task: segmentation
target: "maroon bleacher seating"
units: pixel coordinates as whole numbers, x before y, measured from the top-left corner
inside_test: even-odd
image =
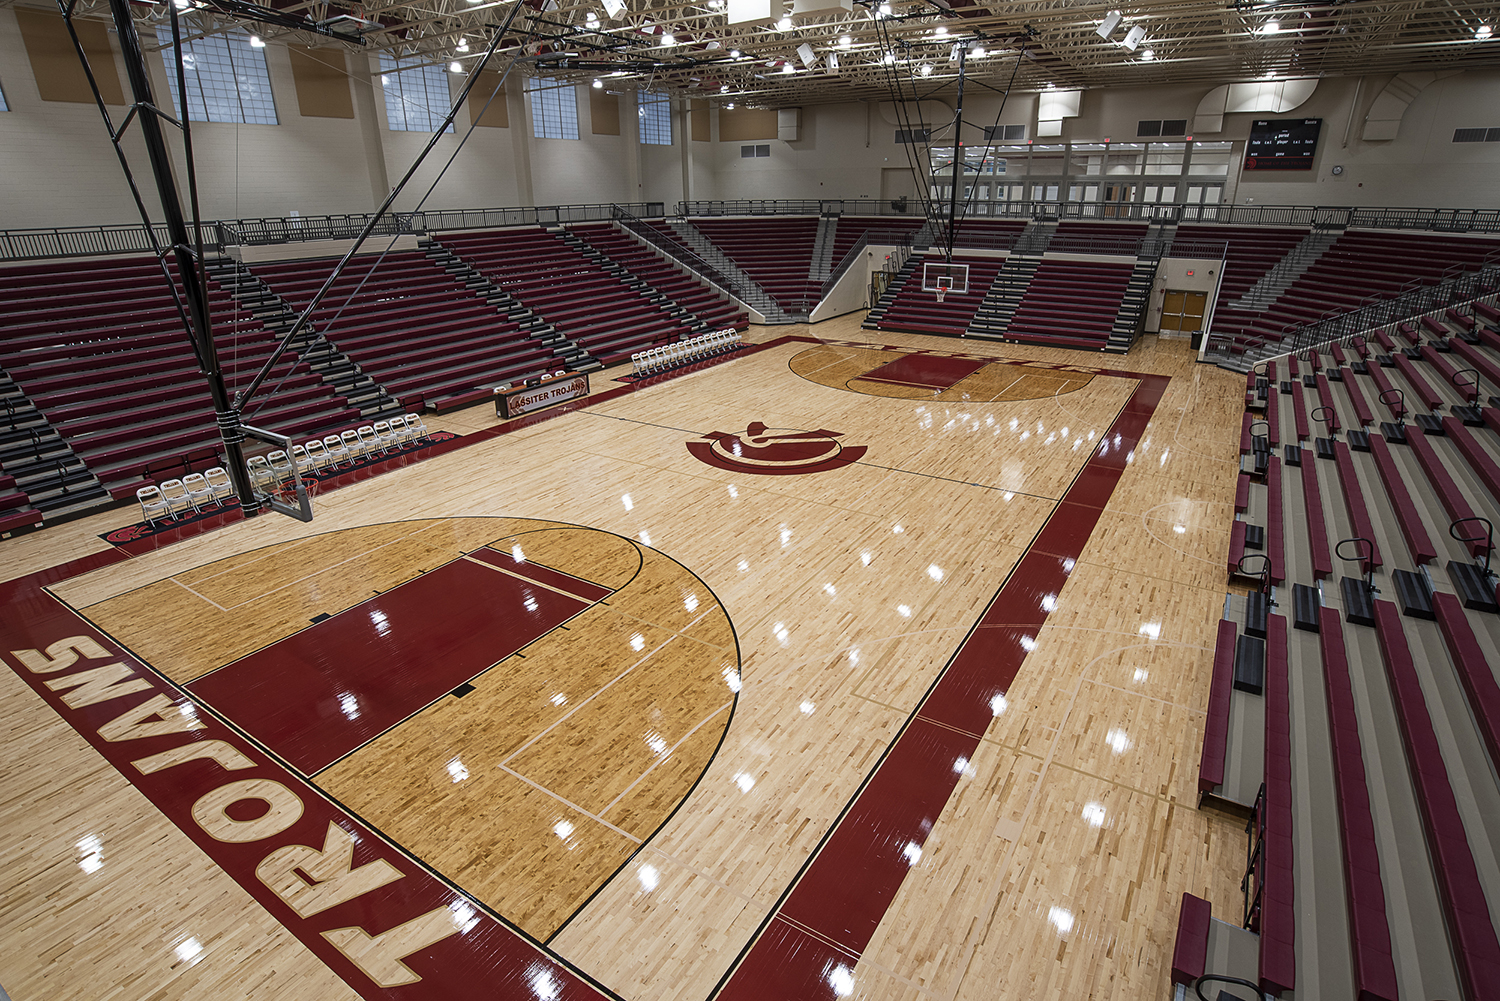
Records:
[[[1005,338],[1027,342],[1099,350],[1106,344],[1120,309],[1133,268],[1132,264],[1123,262],[1059,260],[1047,258],[1038,267],[1006,329]]]
[[[1206,973],[1208,942],[1212,916],[1211,906],[1208,901],[1186,892],[1182,896],[1171,967],[1171,983],[1176,984],[1191,984]]]
[[[745,219],[694,219],[689,222],[789,312],[810,312],[820,298],[821,284],[810,276],[819,223],[817,218],[791,217]]]
[[[1218,624],[1199,773],[1198,785],[1200,796],[1223,784],[1226,759],[1229,717],[1237,630],[1234,622],[1222,618]]]

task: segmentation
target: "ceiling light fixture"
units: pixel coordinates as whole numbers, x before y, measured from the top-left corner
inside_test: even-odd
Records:
[[[791,30],[793,26],[793,22],[791,16],[784,16],[777,21],[775,26],[778,31],[786,32]]]
[[[592,82],[592,87],[595,89],[602,89],[603,85],[602,81],[598,78],[594,78]]]
[[[1280,32],[1280,26],[1279,21],[1273,19],[1266,22],[1261,29],[1261,34],[1274,34]]]
[[[461,63],[457,61],[454,61],[449,63],[449,71],[456,74],[463,72],[463,67]]]
[[[944,25],[940,25],[934,29],[934,35],[940,38],[948,36],[948,28]]]
[[[674,35],[670,33],[662,34],[660,44],[664,47],[672,46],[676,44],[676,40]]]
[[[881,3],[877,9],[877,12],[880,17],[885,17],[887,18],[892,16],[892,6],[888,3]]]
[[[257,35],[252,35],[249,40],[250,46],[254,48],[265,48],[265,42]]]
[[[976,44],[971,48],[969,53],[972,58],[984,58],[987,53],[983,46],[979,44]]]
[[[852,45],[852,37],[846,34],[839,37],[838,42],[839,47],[847,50]]]
[[[1481,39],[1485,39],[1491,37],[1492,29],[1490,25],[1486,24],[1482,24],[1476,28],[1475,33],[1476,38]]]
[[[737,59],[741,58],[742,54],[740,50],[736,49],[730,49],[729,55],[731,59]]]
[[[929,63],[924,63],[919,66],[919,71],[922,76],[930,76],[933,71],[933,66]]]
[[[782,65],[781,73],[786,74],[791,74],[795,73],[795,67],[791,62],[787,62]]]
[[[1148,48],[1142,51],[1140,57],[1144,61],[1151,61],[1155,59],[1155,55],[1154,50]]]
[[[729,102],[725,105],[727,110],[735,110],[735,102]]]
[[[461,36],[458,44],[456,47],[456,51],[460,53],[467,53],[470,49],[467,39]]]

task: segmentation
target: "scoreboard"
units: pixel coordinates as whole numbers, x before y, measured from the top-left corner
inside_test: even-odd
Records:
[[[1252,122],[1244,163],[1244,170],[1312,170],[1322,119],[1303,119],[1257,120]]]

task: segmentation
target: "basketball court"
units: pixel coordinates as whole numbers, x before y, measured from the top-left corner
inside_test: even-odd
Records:
[[[597,373],[589,402],[503,425],[482,407],[427,422],[474,442],[316,496],[311,524],[272,514],[131,551],[99,538],[135,518],[123,509],[0,546],[6,761],[3,987],[18,1001],[39,997],[516,998],[1135,998],[1165,995],[1179,895],[1233,899],[1244,860],[1243,822],[1197,810],[1196,774],[1237,468],[1242,400],[1236,376],[1195,362],[1185,343],[1146,340],[1126,358],[866,331],[851,318],[752,334],[762,348],[719,364],[628,383]]]

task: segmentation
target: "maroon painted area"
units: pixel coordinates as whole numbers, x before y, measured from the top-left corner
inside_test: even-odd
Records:
[[[858,377],[863,380],[885,382],[921,388],[946,389],[984,366],[988,362],[926,354],[909,354]]]
[[[971,754],[996,710],[995,696],[1005,693],[1025,660],[1028,645],[1062,597],[1063,587],[1170,381],[1165,377],[1136,375],[1139,384],[1021,560],[1017,564],[909,723],[811,859],[720,988],[718,1001],[762,1001],[767,998],[838,999],[853,984],[834,985],[829,958],[842,956],[849,970],[866,947],[960,778],[963,758]]]
[[[592,602],[600,600],[614,593],[612,589],[551,568],[524,558],[519,560],[510,554],[487,548],[483,548],[469,554],[472,558],[511,573],[522,576],[541,584],[567,592]]]
[[[493,997],[578,999],[604,996],[589,982],[380,839],[376,833],[328,801],[318,791],[208,713],[194,711],[193,702],[41,589],[44,585],[126,559],[117,551],[98,554],[0,585],[0,650],[43,649],[66,637],[89,636],[111,653],[108,661],[80,660],[56,673],[34,674],[12,655],[3,656],[7,665],[249,894],[363,998],[397,1001],[445,1001],[474,995],[476,984]],[[354,867],[380,859],[395,867],[401,878],[304,919],[255,876],[256,867],[278,849],[298,844],[322,850],[330,821],[355,837]],[[211,838],[193,818],[193,805],[202,797],[227,783],[256,778],[279,784],[301,803],[301,817],[283,830],[252,841],[232,843]],[[375,936],[437,908],[444,908],[457,917],[452,934],[400,960],[421,979],[400,987],[380,988],[320,933],[355,926]],[[45,683],[115,662],[125,664],[145,687],[73,709]],[[249,766],[228,771],[210,759],[196,759],[147,774],[131,762],[190,744],[218,741],[240,754]],[[162,699],[163,711],[139,722],[195,721],[196,728],[162,734],[104,739],[99,729],[154,699]]]
[[[690,453],[704,463],[726,470],[764,475],[790,475],[815,473],[845,467],[859,460],[867,451],[867,446],[845,446],[839,440],[843,433],[824,429],[806,431],[795,429],[773,429],[758,421],[750,424],[743,435],[716,431],[704,434],[701,441],[688,442],[686,446]]]
[[[587,603],[460,558],[234,662],[189,684],[188,688],[305,774],[313,774],[582,611]]]

